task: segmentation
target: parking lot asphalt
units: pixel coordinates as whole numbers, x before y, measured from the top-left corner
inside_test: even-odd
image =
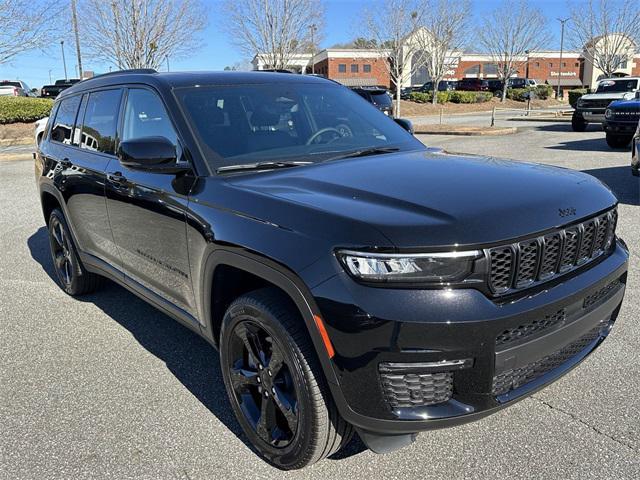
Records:
[[[385,456],[365,451],[357,438],[335,457],[298,472],[281,472],[264,463],[249,449],[228,405],[215,351],[202,340],[118,286],[110,284],[101,292],[78,299],[67,296],[54,284],[44,225],[37,198],[31,161],[0,161],[0,479],[136,478],[221,479],[272,478],[299,479],[358,478],[511,479],[638,479],[640,474],[640,183],[629,172],[630,153],[608,150],[601,130],[591,127],[584,133],[570,132],[568,124],[528,124],[520,133],[503,137],[420,137],[426,144],[449,150],[546,163],[586,171],[610,185],[621,199],[619,233],[630,244],[632,255],[626,300],[613,333],[595,354],[558,382],[531,397],[495,415],[469,425],[421,434],[412,446]]]

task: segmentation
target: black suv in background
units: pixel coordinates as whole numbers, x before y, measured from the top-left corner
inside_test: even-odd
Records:
[[[489,81],[476,78],[464,78],[459,81],[456,88],[457,90],[466,91],[490,91]]]
[[[628,250],[616,235],[617,199],[601,182],[582,172],[490,158],[457,156],[426,148],[401,126],[348,89],[324,78],[272,73],[160,73],[144,70],[109,74],[75,84],[58,97],[36,156],[35,171],[56,276],[63,290],[74,297],[96,290],[106,276],[199,334],[219,349],[219,362],[231,406],[249,440],[264,459],[283,469],[301,468],[336,452],[355,430],[370,449],[384,453],[412,442],[417,432],[474,421],[510,405],[561,377],[599,346],[614,324],[626,289]]]
[[[373,105],[387,116],[393,117],[394,113],[393,100],[387,89],[379,87],[354,87],[352,90]]]
[[[44,98],[56,98],[61,92],[70,87],[81,80],[77,79],[62,79],[60,80],[56,80],[53,85],[46,85],[42,87],[40,92],[40,96]]]

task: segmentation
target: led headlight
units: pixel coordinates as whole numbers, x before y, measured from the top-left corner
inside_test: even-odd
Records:
[[[607,109],[605,112],[605,118],[609,119],[610,118],[613,116],[613,113],[611,109]]]
[[[438,284],[462,281],[472,273],[474,260],[483,254],[479,251],[445,252],[413,254],[382,254],[342,250],[337,252],[338,257],[348,272],[353,276],[364,281],[385,282],[401,282],[434,283]]]
[[[577,101],[577,106],[580,107],[584,105],[584,100],[580,98]]]

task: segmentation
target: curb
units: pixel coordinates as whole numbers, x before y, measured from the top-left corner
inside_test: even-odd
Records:
[[[513,118],[509,118],[505,120],[509,121],[513,121],[534,122],[544,122],[571,123],[571,117],[515,117]]]
[[[497,136],[514,134],[518,132],[518,127],[475,127],[478,130],[441,130],[417,127],[415,127],[415,134],[432,135],[466,136]],[[466,127],[469,128],[475,128],[473,127]]]

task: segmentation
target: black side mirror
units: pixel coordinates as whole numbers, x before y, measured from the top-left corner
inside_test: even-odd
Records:
[[[406,119],[400,118],[395,118],[394,121],[400,126],[412,135],[414,135],[414,128],[412,122]]]
[[[161,136],[154,136],[152,137],[144,137],[121,142],[119,147],[117,156],[122,165],[130,169],[152,171],[159,173],[176,173],[185,169],[176,165],[177,157],[175,145],[166,138]]]

